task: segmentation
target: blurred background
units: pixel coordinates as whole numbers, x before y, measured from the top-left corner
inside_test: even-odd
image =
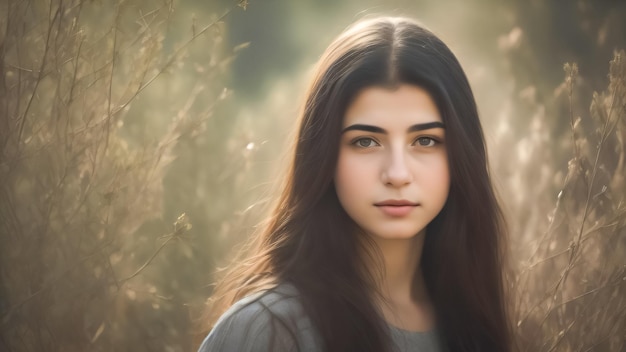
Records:
[[[0,8],[0,351],[192,351],[196,345],[198,319],[211,292],[216,268],[226,265],[239,245],[255,232],[279,186],[276,182],[284,169],[297,114],[313,65],[333,38],[355,20],[380,15],[409,16],[417,19],[443,39],[458,56],[474,88],[487,140],[492,173],[508,218],[512,276],[510,284],[513,323],[522,351],[626,351],[626,120],[626,1],[471,0],[249,1],[139,0],[97,1],[61,0],[2,0]]]

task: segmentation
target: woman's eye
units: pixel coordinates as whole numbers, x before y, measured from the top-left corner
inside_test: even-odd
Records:
[[[366,148],[377,146],[378,146],[378,143],[372,139],[370,138],[363,138],[356,140],[353,144],[359,147]]]
[[[427,147],[431,147],[435,145],[437,142],[436,140],[430,137],[419,137],[416,141],[419,146]]]

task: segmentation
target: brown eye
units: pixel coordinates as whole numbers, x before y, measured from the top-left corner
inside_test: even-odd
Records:
[[[372,139],[370,138],[361,138],[352,143],[358,147],[364,148],[368,148],[376,146],[378,146],[378,143]]]

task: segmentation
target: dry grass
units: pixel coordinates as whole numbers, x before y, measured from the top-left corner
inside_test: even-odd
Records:
[[[171,312],[158,307],[164,303],[153,286],[141,280],[142,273],[172,240],[181,239],[190,226],[184,213],[177,219],[171,229],[152,233],[148,243],[157,243],[156,249],[137,238],[138,229],[147,221],[159,218],[163,212],[163,180],[179,139],[191,133],[207,118],[219,98],[201,86],[178,94],[181,104],[150,117],[152,123],[148,125],[141,113],[131,109],[133,103],[145,96],[165,94],[162,77],[179,75],[189,48],[197,40],[216,41],[219,24],[228,11],[201,27],[194,22],[193,31],[182,43],[174,44],[166,37],[173,10],[173,2],[136,2],[46,1],[9,1],[2,4],[0,59],[0,261],[2,285],[0,289],[0,351],[67,351],[145,349],[183,350],[190,339],[175,326],[165,323]],[[143,142],[133,144],[126,138],[132,130],[124,128],[124,123],[142,121],[144,126],[167,125],[161,132]],[[207,71],[215,72],[221,68],[214,63]],[[202,110],[195,102],[202,97]]]
[[[524,258],[519,262],[517,280],[514,289],[517,293],[516,310],[516,323],[522,351],[621,351],[625,348],[626,316],[626,190],[625,176],[626,140],[626,54],[622,51],[616,54],[610,64],[609,85],[606,91],[594,94],[589,112],[579,117],[576,111],[578,68],[575,64],[565,64],[566,80],[557,90],[557,96],[567,97],[567,112],[570,118],[570,130],[567,134],[569,140],[560,142],[571,146],[571,158],[553,209],[549,214],[547,222],[530,229],[514,229],[515,234],[523,238],[514,249],[515,258]],[[541,214],[545,208],[533,209],[533,199],[526,199],[526,214]],[[537,192],[550,192],[546,182],[536,182]],[[549,148],[553,140],[537,144],[538,149]],[[546,173],[551,176],[559,173],[550,170]]]

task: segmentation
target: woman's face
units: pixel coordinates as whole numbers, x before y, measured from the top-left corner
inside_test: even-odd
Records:
[[[339,201],[347,213],[366,233],[379,239],[409,239],[421,232],[442,209],[448,196],[450,181],[445,140],[445,131],[439,111],[428,92],[419,87],[411,85],[401,85],[397,90],[391,90],[380,87],[369,87],[362,90],[348,107],[344,118],[338,160],[334,182]]]

